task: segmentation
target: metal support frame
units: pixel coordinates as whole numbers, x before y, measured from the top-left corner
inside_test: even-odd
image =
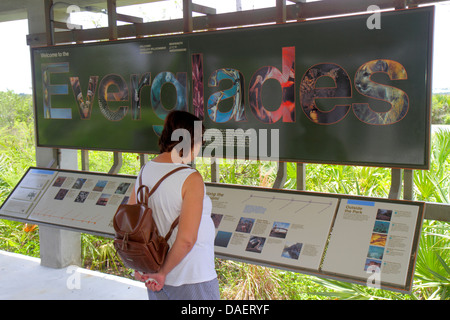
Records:
[[[401,194],[403,188],[403,199],[408,200],[414,200],[414,191],[413,174],[413,170],[406,169],[402,169],[392,168],[391,171],[391,186],[389,194],[389,199],[400,199]]]
[[[139,154],[140,165],[141,169],[148,161],[148,155],[146,154]]]
[[[122,14],[117,13],[117,4],[116,0],[107,0],[108,29],[109,40],[114,40],[118,39],[118,30],[117,21],[121,21],[126,22],[133,23],[134,25],[143,23],[143,19],[138,17]]]
[[[218,162],[217,159],[212,157],[211,159],[210,157],[211,163],[211,182],[220,182],[220,167]]]
[[[47,45],[50,46],[54,44],[54,35],[52,23],[52,14],[51,14],[53,7],[53,0],[44,0],[44,10],[45,10],[44,14],[45,18],[46,30],[45,36]]]
[[[287,163],[282,161],[278,161],[277,165],[278,165],[277,169],[277,173],[276,178],[273,185],[273,188],[280,189],[282,189],[283,188],[287,178]]]
[[[306,188],[306,164],[304,163],[296,163],[297,171],[297,179],[296,177],[297,183],[297,190],[305,190]]]
[[[427,202],[425,205],[425,214],[424,218],[430,220],[435,220],[449,222],[450,224],[450,204],[436,203]]]
[[[81,150],[81,170],[84,171],[89,171],[89,151],[87,150]]]
[[[213,14],[214,10],[206,7],[193,4],[191,0],[182,0],[185,7],[183,19],[142,23],[138,22],[129,25],[117,26],[117,38],[128,37],[138,37],[181,32],[185,30],[203,30],[260,24],[274,23],[283,18],[283,11],[280,5],[276,7],[253,10],[239,11],[220,14]],[[337,15],[348,14],[367,11],[368,3],[360,0],[342,0],[337,4],[335,0],[326,0],[311,2],[305,2],[301,0],[289,0],[293,4],[285,6],[286,21],[301,21],[309,19]],[[81,41],[90,41],[110,39],[110,31],[109,27],[94,29],[63,31],[54,34],[54,43],[69,43]],[[429,4],[447,1],[450,0],[410,0],[406,4],[404,0],[374,0],[369,3],[384,9],[415,7],[420,4]],[[34,45],[41,42],[49,34],[50,26],[47,33],[40,33],[27,35],[27,44]],[[193,11],[207,14],[204,16],[192,17]],[[108,0],[108,5],[115,7],[115,0]],[[122,15],[115,13],[116,20],[121,20]],[[285,3],[287,0],[277,0]],[[44,0],[50,3],[51,0]]]
[[[214,15],[217,13],[215,8],[213,8],[197,4],[193,3],[192,4],[192,11],[194,12],[201,13],[207,15]]]
[[[192,6],[192,0],[183,0],[183,32],[188,33],[193,31],[193,27]]]
[[[277,11],[276,18],[276,22],[280,24],[282,23],[286,23],[286,0],[276,0],[276,13]]]
[[[116,4],[116,0],[107,0],[108,23],[108,35],[109,40],[115,40],[118,38],[117,21],[117,14],[116,10],[117,6]]]
[[[391,186],[389,194],[389,199],[399,199],[401,193],[402,187],[402,169],[391,169]]]
[[[121,152],[114,152],[113,155],[113,164],[108,173],[109,174],[117,174],[120,170],[122,166],[123,163],[122,154]]]
[[[413,182],[414,176],[414,170],[404,169],[404,176],[403,178],[404,184],[403,199],[408,200],[414,200],[414,180]]]

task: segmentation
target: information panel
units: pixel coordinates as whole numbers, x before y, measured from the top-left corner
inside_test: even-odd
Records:
[[[21,181],[2,206],[0,211],[0,215],[26,220],[37,223],[43,223],[72,228],[83,231],[90,231],[102,234],[114,234],[112,219],[119,205],[127,202],[135,184],[136,177],[111,175],[86,172],[30,168]]]
[[[337,198],[304,194],[305,193],[288,193],[264,190],[223,187],[208,184],[207,193],[213,202],[213,210],[212,217],[215,223],[217,231],[215,242],[216,253],[228,256],[243,256],[270,264],[275,262],[280,265],[316,270],[319,269],[321,261],[338,203]]]
[[[412,266],[413,261],[411,255],[414,251],[414,246],[417,245],[417,240],[414,236],[421,225],[419,220],[421,216],[420,207],[416,205],[347,199],[341,199],[339,208],[324,261],[322,270],[326,272],[358,278],[367,280],[368,274],[372,274],[371,281],[381,280],[387,286],[401,286],[412,281],[412,274],[408,273]]]
[[[417,248],[424,214],[424,203],[418,202],[329,194],[214,184],[207,184],[207,192],[213,203],[213,219],[216,227],[215,250],[216,254],[271,266],[284,268],[323,277],[328,277],[374,287],[403,292],[411,292]]]
[[[0,213],[2,215],[14,218],[27,219],[31,211],[38,202],[50,184],[57,172],[50,170],[34,168],[30,168],[25,174],[6,200],[2,205]]]
[[[112,150],[122,152],[159,153],[158,140],[166,116],[172,110],[186,110],[201,117],[208,131],[205,147],[202,152],[205,157],[230,158],[255,158],[263,160],[330,163],[425,169],[429,167],[429,156],[432,53],[434,7],[381,12],[381,29],[367,28],[368,14],[302,22],[145,38],[74,45],[62,45],[32,49],[34,95],[38,147]]]
[[[212,219],[216,229],[214,245],[216,256],[259,264],[386,289],[403,292],[411,292],[416,255],[424,212],[424,203],[420,202],[361,197],[290,190],[206,183],[206,192],[212,202]],[[127,202],[134,187],[136,177],[77,171],[30,168],[0,209],[0,218],[4,218],[39,224],[45,224],[77,230],[81,232],[96,233],[110,237],[114,235],[112,220],[119,204]]]

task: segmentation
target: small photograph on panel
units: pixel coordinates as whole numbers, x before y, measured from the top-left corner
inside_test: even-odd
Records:
[[[55,181],[52,186],[55,187],[61,187],[66,179],[66,177],[57,177]]]
[[[224,247],[226,248],[228,245],[232,234],[231,232],[219,231],[218,232],[216,236],[214,244],[215,246]]]
[[[81,189],[86,181],[86,179],[80,178],[78,178],[72,187],[74,189]]]
[[[98,180],[98,181],[95,186],[93,190],[93,191],[97,191],[99,192],[103,191],[103,190],[105,187],[108,181],[104,180]]]
[[[125,196],[122,201],[121,204],[127,204],[129,200],[129,196]]]
[[[382,221],[375,221],[375,226],[374,224],[373,232],[380,233],[382,233],[387,234],[389,230],[390,222]]]
[[[223,215],[221,214],[212,213],[211,216],[212,219],[215,227],[216,229],[218,228],[223,217]]]
[[[384,251],[384,247],[374,246],[369,246],[369,249],[367,257],[370,258],[382,260],[383,259]]]
[[[388,235],[384,234],[373,233],[370,241],[370,245],[382,246],[383,247],[385,246],[387,238],[387,236]]]
[[[130,183],[120,183],[118,187],[115,192],[115,194],[125,194],[127,191],[130,185]]]
[[[68,192],[68,189],[60,189],[56,195],[54,199],[57,200],[63,200]]]
[[[255,221],[255,219],[241,217],[236,229],[237,232],[250,233]]]
[[[246,248],[246,251],[258,253],[261,253],[265,243],[266,239],[265,237],[252,236],[249,241]]]
[[[381,261],[372,259],[366,259],[365,268],[364,266],[364,271],[369,271],[375,273],[379,273],[381,270]]]
[[[287,242],[286,243],[283,249],[281,256],[285,258],[293,259],[298,260],[299,256],[303,246],[303,243]]]
[[[389,221],[391,220],[392,214],[392,210],[380,209],[378,209],[377,213],[376,220]]]
[[[89,194],[89,192],[84,191],[80,191],[78,195],[74,201],[75,202],[80,203],[84,203],[87,198]]]
[[[98,200],[96,204],[102,206],[106,206],[106,205],[108,201],[111,196],[110,194],[102,194]]]
[[[274,222],[274,223],[270,232],[269,236],[279,238],[286,238],[286,237],[290,223],[278,222]]]

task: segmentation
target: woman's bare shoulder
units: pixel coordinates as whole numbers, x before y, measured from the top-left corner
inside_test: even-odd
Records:
[[[191,192],[191,191],[196,193],[199,192],[203,192],[204,188],[204,183],[202,175],[197,171],[196,170],[190,174],[186,179],[183,185],[183,193],[184,195],[186,191]]]
[[[186,179],[186,182],[190,184],[199,184],[203,185],[204,183],[202,175],[196,170],[190,174]]]

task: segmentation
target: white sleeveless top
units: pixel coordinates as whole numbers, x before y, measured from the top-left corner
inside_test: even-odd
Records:
[[[142,170],[142,183],[148,186],[150,190],[165,174],[180,166],[184,166],[190,168],[176,172],[168,177],[163,181],[149,200],[149,205],[152,209],[155,222],[161,235],[165,236],[170,229],[171,224],[180,215],[182,203],[182,187],[187,177],[196,171],[185,164],[164,163],[149,161]],[[212,280],[217,277],[214,261],[214,246],[215,228],[211,216],[212,204],[210,199],[206,194],[206,190],[204,190],[203,210],[196,243],[191,250],[181,262],[167,275],[165,284],[173,286],[179,286],[185,284],[190,284],[203,282]],[[172,246],[177,236],[178,227],[176,227],[173,232],[169,240],[169,245]],[[139,181],[138,177],[135,190],[137,191]]]

